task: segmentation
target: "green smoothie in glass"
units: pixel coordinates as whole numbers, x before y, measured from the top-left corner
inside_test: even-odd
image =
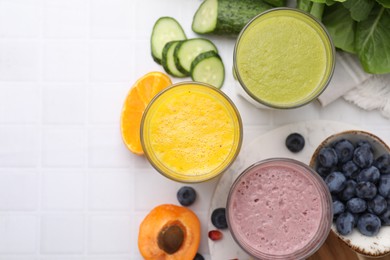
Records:
[[[234,52],[234,72],[241,86],[250,97],[263,105],[273,108],[293,108],[305,105],[320,95],[330,81],[334,68],[334,47],[328,34],[320,22],[304,12],[295,9],[285,8],[276,8],[261,14],[251,20],[239,35]]]

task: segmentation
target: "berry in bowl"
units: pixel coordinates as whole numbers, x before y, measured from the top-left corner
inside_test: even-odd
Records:
[[[332,135],[325,139],[318,147],[311,158],[310,165],[324,180],[332,196],[333,204],[333,220],[332,231],[345,243],[359,254],[372,257],[383,256],[390,253],[390,149],[386,143],[378,137],[368,132],[355,130],[351,130]]]

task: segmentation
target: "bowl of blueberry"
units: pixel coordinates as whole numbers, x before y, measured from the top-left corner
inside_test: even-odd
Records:
[[[325,139],[316,149],[309,164],[323,179],[332,195],[334,216],[332,230],[341,240],[358,253],[367,256],[376,257],[390,254],[390,147],[378,137],[368,132],[357,130],[351,130],[332,135]]]

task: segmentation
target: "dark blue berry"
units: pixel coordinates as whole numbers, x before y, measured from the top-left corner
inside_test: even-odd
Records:
[[[357,183],[354,180],[350,179],[346,181],[346,183],[345,187],[338,195],[338,197],[343,201],[347,201],[355,197],[356,191],[355,191]]]
[[[289,135],[288,135],[285,141],[285,144],[288,149],[289,150],[294,153],[296,153],[300,151],[304,148],[305,144],[305,140],[301,134],[297,133],[293,133]]]
[[[347,178],[349,178],[356,179],[356,178],[360,171],[360,167],[359,167],[351,160],[349,161],[348,161],[341,166],[342,167],[342,171]]]
[[[365,213],[359,217],[357,227],[360,232],[364,235],[369,236],[374,236],[378,233],[381,226],[381,221],[376,215],[369,213]]]
[[[390,175],[382,175],[380,178],[378,188],[378,193],[384,197],[386,198],[389,197],[390,193]]]
[[[374,156],[372,150],[370,149],[366,146],[358,146],[354,151],[353,161],[360,167],[362,168],[366,168],[372,165],[372,164],[374,160]]]
[[[351,233],[355,224],[355,219],[353,215],[349,212],[344,212],[339,215],[336,220],[336,227],[338,232],[342,235],[347,235]]]
[[[352,159],[354,150],[355,148],[353,144],[349,141],[345,139],[344,139],[337,141],[333,146],[333,147],[337,154],[339,164],[340,163],[344,163]]]
[[[390,207],[389,207],[379,216],[382,222],[382,225],[386,226],[390,226]]]
[[[380,177],[380,173],[378,169],[374,166],[370,166],[370,167],[362,169],[358,175],[357,178],[357,182],[367,181],[369,182],[376,183],[379,181]]]
[[[195,202],[196,198],[196,192],[192,187],[188,186],[184,186],[180,188],[177,193],[177,198],[180,204],[184,206],[188,206],[192,205]]]
[[[367,208],[367,204],[366,201],[360,198],[352,198],[346,203],[346,207],[349,212],[354,213],[360,213],[364,212]]]
[[[193,260],[204,260],[204,258],[201,254],[197,253],[194,258]]]
[[[356,185],[356,193],[357,197],[364,199],[372,199],[376,196],[377,192],[377,188],[376,188],[375,184],[374,184],[370,182],[361,182]]]
[[[326,147],[322,148],[321,148],[318,154],[318,161],[322,166],[330,168],[336,165],[338,161],[337,155],[336,151],[332,148]]]
[[[344,212],[345,210],[345,206],[341,201],[335,200],[337,201],[333,201],[333,213],[334,215],[338,215]]]
[[[346,184],[346,179],[344,175],[340,172],[331,172],[325,179],[325,183],[327,184],[328,188],[331,193],[337,193],[343,190]]]
[[[385,198],[380,195],[376,195],[373,199],[367,202],[367,206],[368,212],[378,215],[382,214],[387,208],[387,202]]]
[[[225,229],[228,227],[226,217],[226,212],[225,208],[217,208],[213,210],[211,217],[211,221],[214,226],[219,229]]]
[[[374,164],[379,170],[382,174],[389,174],[390,172],[390,154],[383,154],[374,161]]]

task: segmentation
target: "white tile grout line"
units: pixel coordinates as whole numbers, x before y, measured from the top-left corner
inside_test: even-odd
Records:
[[[39,120],[40,124],[39,129],[39,146],[38,144],[39,153],[38,157],[39,162],[37,166],[38,168],[38,201],[37,208],[38,212],[37,217],[37,226],[36,251],[36,256],[39,257],[41,250],[41,240],[42,234],[41,236],[42,218],[42,191],[43,183],[42,185],[43,179],[43,138],[44,133],[43,124],[44,121],[43,116],[44,103],[43,86],[43,76],[44,70],[43,66],[44,40],[43,32],[44,22],[44,0],[40,0],[40,33],[39,37],[40,47],[40,57],[39,64],[40,74],[38,82],[40,91],[40,99]]]
[[[87,57],[86,66],[87,64],[86,75],[85,96],[86,100],[85,115],[85,148],[84,146],[85,152],[85,163],[84,167],[85,171],[84,175],[85,179],[84,188],[84,243],[84,248],[83,255],[88,257],[89,251],[88,247],[89,243],[89,207],[88,203],[89,193],[89,174],[90,176],[89,167],[89,158],[88,153],[89,149],[88,145],[89,145],[88,133],[90,124],[89,121],[89,103],[90,79],[90,55],[91,57],[90,46],[91,16],[91,0],[88,0],[86,4],[86,21],[87,19],[86,26],[86,42],[87,46],[86,51],[88,52]]]

